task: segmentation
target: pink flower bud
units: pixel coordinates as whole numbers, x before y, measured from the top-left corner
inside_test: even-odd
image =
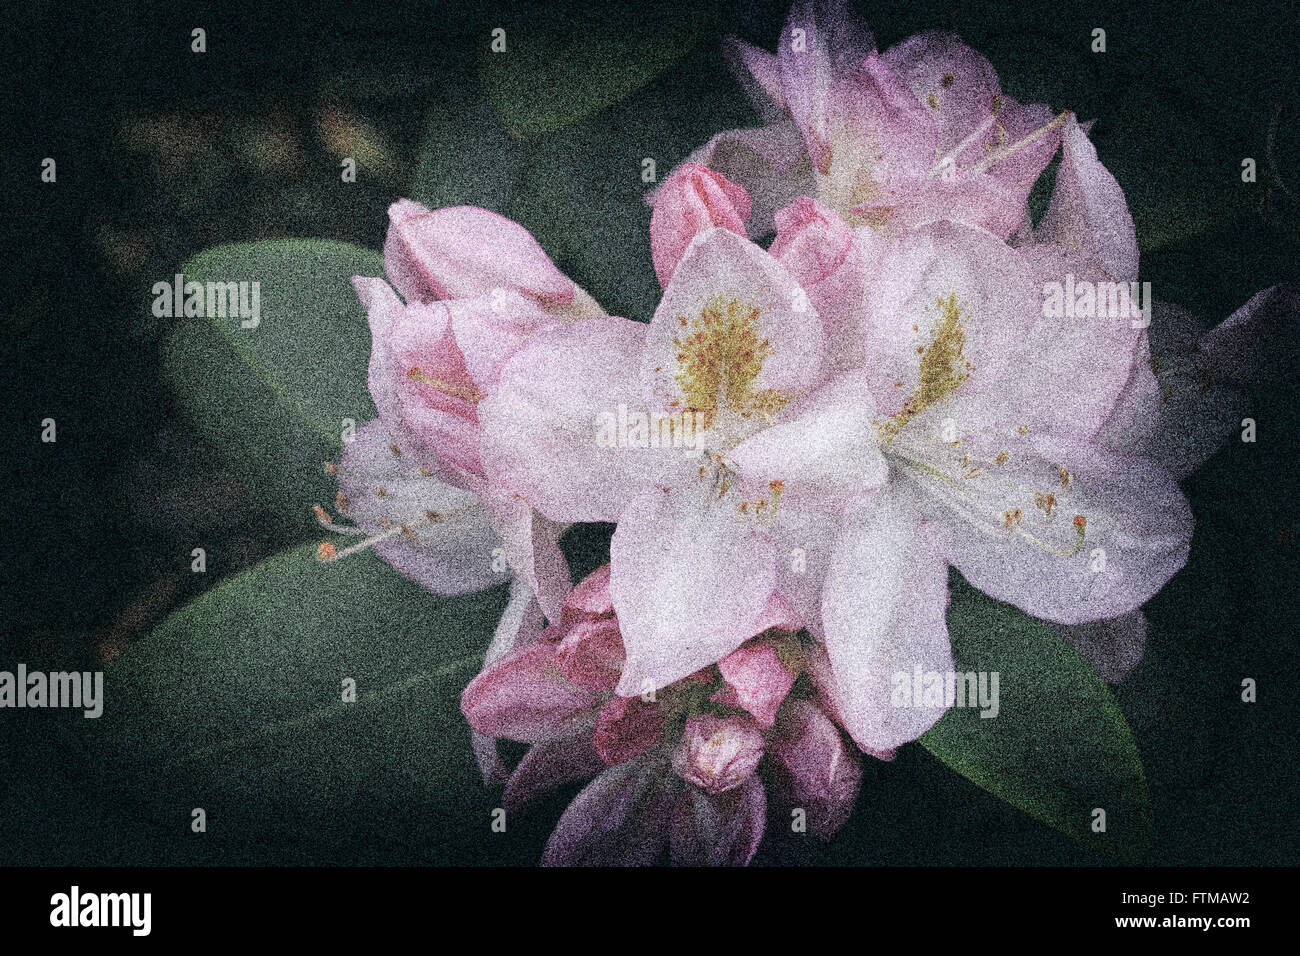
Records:
[[[650,226],[653,264],[661,285],[666,288],[679,262],[695,236],[712,227],[723,227],[741,235],[745,235],[745,224],[751,212],[751,202],[747,192],[718,173],[696,163],[686,163],[673,172],[660,188],[656,198]]]
[[[615,696],[606,703],[597,718],[593,740],[595,748],[605,762],[611,766],[625,762],[643,754],[655,745],[661,739],[665,718],[657,702],[646,702],[638,697],[623,697]]]
[[[609,617],[577,621],[570,627],[559,642],[556,659],[558,667],[568,681],[578,687],[595,691],[613,691],[618,684],[625,657],[624,649],[616,618]]]
[[[610,574],[610,564],[607,563],[575,585],[564,601],[564,615],[566,619],[579,614],[588,615],[605,615],[613,613],[613,602],[609,592]]]
[[[794,683],[794,676],[783,663],[775,647],[765,640],[755,640],[746,643],[719,662],[719,670],[725,682],[724,688],[714,695],[714,701],[727,706],[740,708],[749,712],[761,728],[770,728],[781,705]]]
[[[690,718],[686,724],[683,738],[673,756],[673,768],[683,779],[710,794],[719,794],[737,787],[752,774],[763,754],[764,743],[762,735],[752,720],[739,716],[721,718],[705,715]]]
[[[399,200],[389,208],[390,228],[384,245],[385,271],[400,294],[409,302],[470,297],[487,294],[498,288],[514,290],[547,305],[566,305],[574,300],[575,286],[554,264],[529,232],[520,224],[490,211],[470,206],[449,207],[432,210],[410,200]]]
[[[777,236],[770,249],[770,253],[782,262],[800,284],[806,288],[824,280],[836,270],[844,260],[854,239],[853,229],[834,212],[816,200],[802,195],[775,214]]]

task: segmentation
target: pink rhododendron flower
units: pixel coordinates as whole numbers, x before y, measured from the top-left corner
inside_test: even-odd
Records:
[[[384,266],[392,285],[379,278],[354,277],[357,293],[368,314],[373,339],[368,383],[380,417],[360,429],[355,441],[345,445],[338,469],[340,485],[339,509],[373,537],[332,557],[369,545],[405,574],[436,593],[455,594],[490,586],[503,580],[491,561],[497,547],[504,548],[511,568],[527,582],[544,610],[556,615],[570,579],[557,545],[561,527],[536,514],[524,501],[486,481],[479,458],[478,402],[493,389],[505,360],[532,332],[558,321],[601,314],[594,302],[553,265],[532,236],[516,223],[483,209],[460,207],[432,210],[403,199],[391,207]],[[480,555],[478,563],[466,560],[467,553]]]
[[[714,228],[697,236],[676,269],[649,329],[609,318],[549,330],[517,353],[483,412],[485,467],[555,520],[615,520],[611,591],[627,655],[619,692],[665,686],[728,655],[752,633],[757,609],[777,596],[827,645],[846,725],[860,746],[885,751],[920,735],[942,714],[943,707],[894,708],[889,690],[895,672],[952,670],[945,620],[948,564],[978,587],[1045,620],[1066,624],[1120,617],[1139,607],[1185,562],[1191,532],[1191,514],[1172,477],[1156,463],[1112,450],[1097,440],[1134,371],[1141,331],[1127,316],[1101,320],[1043,316],[1041,285],[1066,273],[1102,281],[1105,274],[1075,251],[1045,242],[1017,250],[986,229],[937,221],[869,249],[854,323],[837,323],[837,336],[858,334],[862,367],[827,376],[822,370],[827,328],[787,269],[732,231]],[[699,459],[672,448],[601,448],[591,423],[620,404],[663,418],[684,412],[705,417]],[[779,249],[813,276],[827,268],[790,240]],[[785,557],[801,548],[814,568],[790,574]],[[803,208],[798,224],[816,221],[816,207]]]
[[[847,819],[861,784],[861,760],[827,712],[815,683],[798,679],[805,649],[817,651],[789,630],[765,626],[770,619],[794,626],[787,615],[761,615],[762,632],[716,666],[696,672],[648,697],[619,695],[581,682],[589,671],[575,666],[575,649],[594,641],[607,647],[620,628],[610,592],[610,569],[608,565],[581,582],[564,602],[561,618],[533,642],[519,647],[487,666],[464,691],[461,708],[474,730],[485,737],[504,737],[533,745],[509,778],[503,805],[512,813],[555,787],[594,776],[565,812],[551,838],[544,864],[653,864],[667,847],[672,862],[684,865],[744,865],[752,858],[765,829],[769,784],[774,800],[804,809],[811,832],[828,839]],[[759,681],[741,679],[742,697],[730,697],[736,676],[758,670],[767,676]],[[607,663],[617,658],[602,649],[596,656]]]
[[[863,375],[826,376],[821,323],[798,285],[774,258],[729,229],[712,228],[697,236],[677,267],[649,327],[621,319],[599,319],[546,329],[507,362],[496,392],[480,405],[485,469],[493,481],[522,495],[555,521],[618,521],[612,544],[612,594],[628,655],[618,692],[629,694],[666,686],[725,656],[755,633],[755,625],[778,589],[797,615],[812,610],[815,599],[801,574],[792,574],[785,557],[793,547],[819,550],[848,500],[886,480],[867,381]],[[693,434],[694,447],[601,447],[595,423],[622,408]]]
[[[1001,92],[996,73],[986,59],[949,32],[930,31],[915,35],[878,55],[871,31],[845,0],[799,0],[792,7],[774,55],[733,37],[726,47],[733,66],[766,124],[762,128],[721,132],[687,161],[713,169],[746,188],[753,202],[752,236],[771,231],[775,212],[800,195],[814,197],[852,225],[868,225],[891,234],[940,217],[980,226],[1006,238],[1023,222],[1029,191],[1056,150],[1067,113],[1055,117],[1044,104],[1023,105]]]

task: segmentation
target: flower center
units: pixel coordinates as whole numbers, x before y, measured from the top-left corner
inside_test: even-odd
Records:
[[[691,320],[681,315],[677,320],[682,330],[674,340],[678,370],[674,380],[682,391],[687,409],[703,416],[703,427],[710,429],[733,417],[748,420],[756,416],[769,419],[788,403],[790,396],[779,390],[758,390],[755,384],[765,361],[775,351],[770,341],[762,335],[759,320],[763,310],[732,298],[717,296]]]
[[[931,343],[927,346],[917,346],[920,356],[918,385],[905,400],[902,409],[886,422],[876,422],[883,441],[890,444],[906,424],[922,412],[937,403],[965,382],[974,366],[963,356],[966,338],[961,317],[967,305],[958,302],[955,293],[950,292],[946,297],[941,296],[936,299],[937,317],[930,331]],[[932,307],[926,307],[926,313],[932,312]]]

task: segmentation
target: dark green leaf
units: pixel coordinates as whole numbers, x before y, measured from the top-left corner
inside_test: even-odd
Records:
[[[338,451],[345,418],[359,425],[376,416],[366,385],[370,339],[366,317],[351,286],[351,275],[383,276],[382,258],[374,252],[342,243],[300,240],[278,240],[217,247],[200,253],[181,268],[188,280],[222,282],[253,281],[260,282],[260,324],[244,329],[238,317],[181,318],[168,338],[164,351],[164,364],[176,390],[194,420],[254,492],[281,516],[310,521],[309,505],[333,492],[321,474],[322,462]]]
[[[439,599],[415,587],[368,553],[325,567],[307,546],[277,555],[217,587],[174,615],[110,667],[105,680],[105,715],[86,724],[117,795],[142,807],[135,825],[154,839],[175,838],[169,851],[181,860],[240,862],[444,860],[482,852],[494,802],[481,787],[470,747],[470,731],[458,709],[459,694],[477,670],[502,606],[502,589],[457,599]],[[191,833],[191,811],[200,806],[207,812],[207,833]],[[343,679],[355,680],[356,703],[342,702]]]
[[[569,11],[549,6],[543,15],[527,21],[522,15],[501,25],[507,35],[505,52],[492,52],[486,37],[480,71],[489,97],[508,130],[519,137],[529,137],[556,130],[613,104],[651,80],[698,43],[709,26],[709,13],[682,0],[666,0],[648,7],[573,5]]]
[[[1088,663],[1044,625],[1020,611],[963,586],[956,588],[947,616],[956,670],[999,674],[999,709],[995,718],[982,718],[979,707],[954,707],[920,740],[924,747],[945,764],[998,797],[1085,844],[1128,859],[1141,855],[1151,840],[1152,822],[1147,786],[1137,746],[1109,689]],[[1094,809],[1105,810],[1106,833],[1093,833]]]
[[[474,205],[500,212],[504,209],[517,179],[524,152],[524,145],[509,134],[479,90],[466,91],[458,88],[444,93],[444,98],[430,107],[409,197],[432,208],[460,205]]]

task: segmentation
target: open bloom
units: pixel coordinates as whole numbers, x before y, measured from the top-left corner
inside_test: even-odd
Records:
[[[403,199],[389,208],[390,227],[385,246],[385,268],[392,285],[379,278],[354,276],[356,291],[368,314],[373,339],[368,381],[380,418],[365,425],[344,449],[339,465],[339,510],[372,536],[352,548],[324,555],[332,561],[358,548],[372,546],[398,569],[435,593],[463,593],[503,582],[499,548],[548,614],[556,614],[570,579],[557,543],[561,527],[536,514],[524,501],[486,481],[479,458],[478,402],[493,389],[505,359],[535,330],[558,321],[601,314],[593,301],[555,267],[530,234],[516,223],[481,208],[457,207],[433,210]]]
[[[673,863],[691,865],[744,865],[752,858],[765,830],[769,795],[784,805],[802,810],[808,831],[826,840],[847,820],[861,783],[861,762],[835,722],[835,706],[817,679],[819,647],[795,637],[798,620],[780,604],[766,610],[755,623],[756,635],[720,662],[646,696],[613,695],[625,662],[618,621],[610,593],[610,569],[607,565],[578,584],[565,601],[562,617],[535,641],[521,646],[487,667],[464,691],[461,709],[477,732],[533,745],[510,777],[503,802],[512,813],[555,787],[594,776],[563,815],[542,859],[548,865],[654,863],[667,847]]]
[[[691,241],[649,326],[613,317],[545,329],[509,360],[494,394],[481,404],[484,465],[492,480],[519,493],[555,521],[617,521],[612,544],[612,593],[628,655],[618,692],[630,694],[666,686],[727,655],[754,633],[754,623],[777,591],[802,615],[815,607],[815,575],[838,515],[852,497],[886,480],[866,380],[862,375],[826,376],[822,327],[805,294],[776,259],[733,231],[711,227]],[[599,421],[616,413],[649,422],[660,442],[625,440],[612,447],[597,440]],[[813,572],[788,557],[796,549],[809,553]]]
[[[714,169],[746,188],[753,200],[752,236],[771,231],[775,212],[800,195],[815,197],[853,225],[866,224],[890,234],[930,220],[945,218],[982,226],[1005,238],[1023,222],[1030,189],[1055,152],[1067,113],[1054,116],[1045,104],[1023,105],[1001,92],[996,73],[987,60],[952,34],[933,30],[916,35],[878,55],[871,31],[845,0],[799,0],[792,7],[774,55],[735,38],[727,42],[731,63],[767,125],[720,133],[687,160]]]
[[[838,686],[844,723],[861,747],[887,750],[921,734],[942,714],[943,707],[894,708],[890,680],[898,672],[951,670],[945,619],[948,565],[956,565],[974,585],[1045,620],[1068,624],[1122,616],[1148,600],[1185,561],[1192,525],[1190,512],[1172,477],[1154,462],[1112,450],[1096,440],[1130,378],[1140,333],[1127,316],[1105,320],[1044,316],[1040,286],[1068,272],[1100,280],[1105,277],[1088,259],[1062,246],[1043,243],[1017,250],[986,229],[940,221],[910,230],[872,252],[858,304],[861,366],[827,375],[824,324],[783,265],[729,229],[711,228],[696,237],[678,264],[650,327],[607,318],[546,331],[510,360],[494,398],[482,406],[485,468],[556,520],[613,520],[612,594],[627,652],[619,692],[662,687],[726,656],[744,641],[764,603],[780,597],[825,644]],[[619,405],[648,410],[651,417],[703,416],[702,455],[693,459],[672,448],[601,448],[592,439],[593,421]]]

